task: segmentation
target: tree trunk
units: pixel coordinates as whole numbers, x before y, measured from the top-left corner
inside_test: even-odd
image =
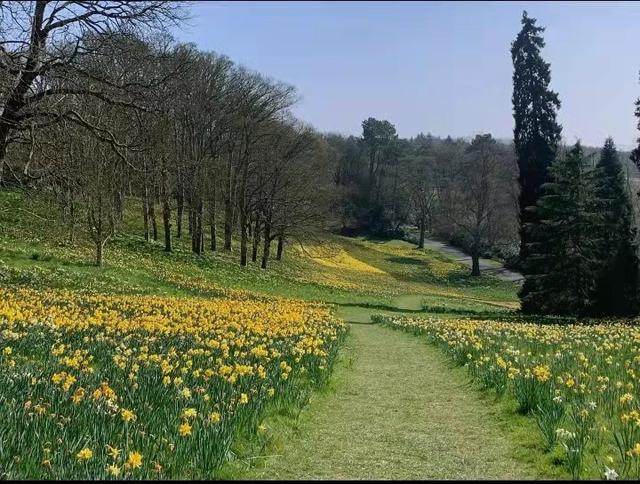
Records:
[[[70,229],[69,240],[70,244],[73,244],[75,239],[75,205],[74,192],[72,188],[69,188],[68,191],[69,216],[69,223]]]
[[[481,275],[479,261],[479,252],[478,250],[474,248],[471,255],[472,261],[472,271],[471,275],[477,277]]]
[[[224,251],[229,252],[232,250],[232,232],[234,215],[233,210],[233,201],[234,197],[233,192],[233,177],[232,160],[233,152],[231,149],[228,154],[227,165],[227,169],[226,188],[224,204],[225,204],[224,233]]]
[[[96,245],[96,264],[99,268],[103,266],[103,255],[104,241],[97,240]]]
[[[240,215],[240,230],[241,234],[240,247],[240,260],[241,266],[246,266],[247,264],[248,241],[247,226],[248,224],[246,210],[242,208]]]
[[[225,200],[225,209],[224,232],[224,250],[228,252],[232,251],[232,231],[233,219],[232,202],[227,197]]]
[[[282,260],[284,245],[284,236],[279,234],[277,248],[276,260],[280,261]]]
[[[158,230],[156,218],[155,213],[155,197],[152,193],[148,204],[149,212],[149,217],[152,226],[153,240],[156,241],[158,240]]]
[[[257,260],[258,247],[259,247],[261,231],[260,230],[260,212],[256,216],[253,232],[252,258],[252,262],[256,262]]]
[[[265,224],[264,233],[263,255],[262,257],[261,268],[265,269],[267,268],[270,252],[271,237],[270,230],[270,223],[266,222]]]
[[[167,175],[166,170],[163,170],[161,176],[161,190],[163,213],[164,241],[165,249],[164,247],[165,252],[172,252],[171,229],[171,225],[170,221],[171,217],[171,212],[170,203],[167,185]]]
[[[149,204],[148,189],[147,184],[145,179],[143,190],[143,209],[144,231],[144,235],[145,241],[149,242]]]
[[[210,198],[209,203],[209,212],[210,234],[210,250],[215,252],[217,250],[217,246],[216,207],[216,180],[214,179]]]
[[[200,197],[196,202],[193,210],[190,209],[190,217],[192,220],[192,230],[191,234],[192,240],[192,252],[197,255],[201,255],[203,247],[203,201]]]
[[[196,212],[197,243],[198,255],[202,254],[204,246],[204,219],[203,215],[204,205],[201,197],[198,201],[197,214]]]
[[[176,237],[181,239],[182,231],[182,223],[184,207],[184,196],[181,186],[177,193],[177,205],[176,220],[177,228]]]
[[[7,141],[9,132],[7,129],[6,134],[0,132],[0,186],[4,186],[4,176],[5,160],[8,147],[8,143]]]
[[[210,234],[210,250],[215,252],[217,249],[217,240],[216,225],[215,202],[215,198],[210,201],[209,210]]]
[[[420,221],[420,231],[418,247],[419,249],[423,249],[424,247],[425,239],[426,221],[423,217]]]

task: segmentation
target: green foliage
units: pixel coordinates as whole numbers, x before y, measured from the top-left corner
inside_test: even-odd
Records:
[[[523,297],[527,297],[533,283],[531,278],[527,277],[527,266],[524,262],[527,258],[532,235],[527,228],[537,223],[537,215],[529,208],[535,206],[542,192],[542,186],[547,180],[548,168],[554,158],[561,135],[561,127],[556,120],[557,111],[560,107],[560,101],[557,94],[549,89],[550,77],[550,65],[541,58],[540,50],[546,45],[542,36],[544,28],[536,26],[536,19],[529,17],[525,11],[522,18],[522,28],[512,45],[511,52],[514,69],[513,76],[513,93],[512,100],[515,125],[514,132],[514,142],[518,160],[520,192],[519,200],[521,231],[521,242],[520,255],[523,260],[525,280],[522,292]],[[533,298],[526,305],[526,310],[539,311],[540,307],[534,306],[537,299]]]
[[[532,238],[527,246],[528,257],[524,264],[529,283],[527,290],[521,291],[523,312],[541,312],[545,314],[572,315],[587,315],[592,309],[596,278],[599,267],[598,256],[601,241],[598,237],[602,221],[595,196],[593,174],[587,165],[582,148],[579,141],[566,156],[555,161],[550,168],[551,181],[544,186],[544,193],[537,205],[536,212],[539,222],[526,227]]]
[[[632,150],[630,158],[635,163],[638,168],[640,168],[640,138],[637,139],[638,146],[633,150]],[[634,113],[638,121],[637,127],[640,131],[640,97],[635,102],[635,109]]]
[[[601,227],[601,245],[598,255],[600,262],[600,267],[596,290],[594,312],[601,315],[632,315],[637,313],[639,307],[638,298],[638,276],[639,266],[636,241],[636,229],[633,224],[633,212],[628,188],[613,140],[609,137],[605,143],[596,170],[595,195],[597,199],[598,209],[604,218]]]

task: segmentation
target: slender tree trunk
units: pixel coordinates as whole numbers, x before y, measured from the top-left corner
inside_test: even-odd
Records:
[[[158,240],[158,230],[156,218],[155,213],[155,194],[151,192],[149,199],[148,207],[149,211],[149,219],[152,226],[153,240],[156,241]],[[152,192],[156,191],[152,187]]]
[[[210,251],[217,251],[217,244],[216,221],[216,208],[215,191],[215,187],[213,194],[209,203],[209,212],[210,234]]]
[[[248,176],[248,159],[245,159],[243,165],[240,190],[240,198],[238,206],[240,207],[239,221],[241,237],[240,257],[242,266],[247,266],[248,239],[247,231],[249,223],[248,216],[247,190]]]
[[[8,147],[7,139],[9,133],[7,128],[6,133],[0,133],[0,186],[4,185],[4,178],[5,160]]]
[[[248,223],[246,210],[242,208],[240,215],[241,236],[240,251],[240,261],[242,267],[247,265],[248,239],[247,229]]]
[[[197,216],[198,222],[198,255],[202,254],[204,250],[204,202],[201,197],[199,201],[198,212]]]
[[[224,250],[228,252],[232,251],[232,227],[233,223],[232,202],[227,198],[225,201],[225,209],[224,232]]]
[[[276,260],[281,261],[282,259],[284,247],[284,236],[279,234],[278,238],[277,251],[276,256]]]
[[[420,220],[420,231],[418,247],[419,249],[423,249],[424,248],[425,238],[426,225],[426,221],[424,217],[423,216]]]
[[[215,252],[217,249],[217,234],[216,211],[217,195],[216,191],[217,187],[217,178],[214,176],[212,176],[212,181],[208,201],[208,211],[210,231],[210,250]]]
[[[148,188],[146,180],[146,174],[143,182],[144,186],[143,187],[143,209],[144,231],[144,235],[145,241],[149,242],[149,205]]]
[[[184,193],[181,184],[179,184],[177,192],[177,201],[176,224],[177,228],[176,237],[181,239],[182,231],[182,224],[184,208]]]
[[[166,170],[163,170],[161,176],[161,187],[163,224],[164,230],[164,247],[165,252],[172,252],[171,229],[171,214],[170,201],[168,191],[167,175]]]
[[[95,232],[94,239],[96,246],[96,266],[101,267],[103,264],[103,251],[106,240],[104,236],[103,217],[102,200],[102,196],[98,194],[97,203],[97,219],[96,216],[95,210],[92,206],[88,212],[89,223],[93,232]]]
[[[69,216],[70,232],[69,240],[70,244],[73,244],[75,239],[75,203],[74,192],[72,188],[69,188],[68,191]]]
[[[260,237],[261,233],[260,228],[260,213],[258,212],[256,216],[255,221],[253,232],[252,256],[252,262],[256,262],[257,260],[258,249],[260,242]]]
[[[228,154],[227,165],[227,175],[226,182],[227,184],[225,194],[224,206],[225,210],[224,225],[224,251],[229,252],[232,250],[232,232],[234,215],[233,210],[233,178],[232,161],[233,151],[230,150]]]
[[[270,226],[270,222],[266,221],[265,223],[264,232],[263,257],[262,255],[261,269],[266,269],[267,267],[270,254],[271,235],[270,231],[271,227]]]
[[[195,203],[194,210],[190,210],[192,222],[192,231],[191,235],[192,239],[192,252],[197,255],[201,255],[202,253],[204,239],[203,228],[203,201],[201,197]]]

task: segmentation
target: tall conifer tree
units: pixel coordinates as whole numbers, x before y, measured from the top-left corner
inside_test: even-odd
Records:
[[[545,28],[536,26],[536,19],[529,17],[525,11],[522,18],[522,27],[511,47],[511,53],[514,67],[512,100],[515,125],[514,132],[514,142],[518,160],[520,192],[519,202],[520,208],[520,232],[521,240],[520,253],[525,279],[520,295],[524,300],[531,289],[531,281],[527,273],[527,260],[529,256],[532,233],[538,221],[534,208],[541,194],[541,187],[547,180],[548,168],[555,156],[561,136],[561,126],[556,121],[556,116],[560,103],[557,93],[549,89],[550,77],[550,66],[542,57],[540,52],[545,44],[542,34]],[[535,298],[522,308],[529,312],[539,312],[540,308],[534,305]]]
[[[636,231],[633,221],[633,212],[629,192],[622,168],[613,140],[609,137],[605,142],[596,170],[596,188],[595,193],[599,210],[603,217],[601,235],[601,247],[599,252],[600,268],[596,291],[594,312],[601,315],[634,315],[638,310],[638,276],[639,264],[635,239]]]
[[[587,315],[592,311],[597,272],[599,268],[598,252],[601,245],[598,235],[601,231],[602,217],[598,210],[592,170],[587,165],[582,147],[578,141],[566,156],[553,162],[549,170],[550,182],[543,184],[543,196],[539,199],[535,212],[539,222],[533,227],[526,266],[531,290],[522,298],[523,311],[563,315]]]
[[[631,159],[636,165],[640,170],[640,136],[637,140],[638,145],[631,153]],[[635,109],[634,114],[638,118],[637,127],[640,131],[640,97],[635,102]]]

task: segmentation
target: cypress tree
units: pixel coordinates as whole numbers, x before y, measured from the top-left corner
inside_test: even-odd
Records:
[[[596,170],[597,179],[595,189],[595,193],[600,212],[603,218],[599,256],[601,265],[597,282],[594,312],[600,315],[634,315],[638,310],[638,275],[639,265],[636,242],[636,230],[633,224],[633,214],[631,202],[621,164],[613,140],[609,137],[605,142]]]
[[[556,121],[557,110],[561,104],[557,94],[549,89],[550,77],[550,66],[541,56],[540,50],[546,45],[541,34],[545,28],[536,26],[536,19],[528,17],[526,10],[522,18],[522,27],[511,47],[511,52],[514,69],[513,76],[513,93],[512,100],[515,125],[514,130],[514,142],[518,161],[520,192],[519,200],[520,210],[520,259],[525,280],[519,296],[524,300],[530,291],[532,283],[526,269],[531,265],[526,263],[532,241],[534,227],[538,222],[534,208],[541,194],[541,187],[547,180],[548,168],[555,156],[561,136],[561,126]],[[529,303],[523,306],[523,310],[529,312],[539,312],[540,308],[535,306],[536,298],[529,298]]]
[[[582,147],[578,141],[564,158],[554,161],[549,169],[550,182],[543,184],[543,195],[539,200],[535,209],[538,222],[531,230],[532,240],[529,246],[530,254],[526,262],[530,281],[530,290],[522,299],[523,311],[562,315],[588,315],[592,309],[598,268],[598,250],[601,246],[598,236],[601,220],[595,196],[593,172],[587,165]]]

